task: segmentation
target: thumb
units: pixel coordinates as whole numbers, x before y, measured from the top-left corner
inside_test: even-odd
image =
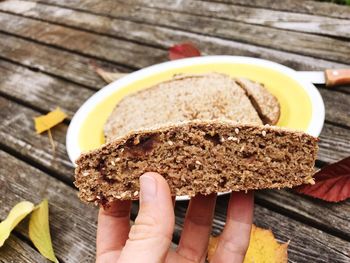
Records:
[[[171,243],[175,217],[170,192],[169,187],[165,179],[160,175],[156,173],[146,173],[140,177],[140,209],[134,225],[131,228],[128,239],[119,259],[122,262],[153,262],[164,262]]]

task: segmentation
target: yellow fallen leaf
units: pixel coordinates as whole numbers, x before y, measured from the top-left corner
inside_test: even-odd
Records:
[[[129,74],[126,73],[114,72],[109,72],[102,69],[98,67],[95,67],[95,70],[96,72],[105,82],[110,83],[123,77]]]
[[[253,224],[252,228],[249,246],[245,258],[244,263],[249,263],[253,262],[258,263],[282,263],[287,262],[288,258],[287,253],[288,243],[283,244],[279,244],[276,240],[271,230],[264,229],[257,227]]]
[[[48,114],[44,115],[34,118],[35,124],[35,128],[37,133],[39,134],[55,126],[63,121],[67,116],[58,106],[54,111],[49,112]]]
[[[23,220],[34,208],[34,204],[30,202],[26,201],[22,201],[14,206],[11,210],[6,219],[0,223],[0,247],[4,244],[5,240],[9,237],[11,232],[21,220]]]
[[[286,263],[288,260],[288,256],[287,251],[288,247],[288,243],[280,244],[277,242],[271,230],[262,229],[253,225],[252,227],[249,246],[243,263]],[[210,261],[215,252],[219,238],[220,237],[210,237],[208,249],[208,260]]]
[[[31,240],[35,246],[44,257],[54,262],[59,262],[55,256],[52,244],[49,226],[49,213],[48,202],[45,198],[36,208],[33,212],[30,219],[29,224],[29,236]]]
[[[208,248],[207,257],[208,261],[212,261],[211,260],[216,250],[219,238],[219,236],[213,237],[215,236],[210,236]]]

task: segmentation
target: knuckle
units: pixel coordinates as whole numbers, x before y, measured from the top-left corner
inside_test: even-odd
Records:
[[[129,239],[132,240],[141,240],[153,238],[159,236],[160,234],[158,230],[158,226],[157,221],[153,216],[147,215],[148,216],[137,217],[136,221],[135,219],[135,223],[131,228],[129,234]]]
[[[156,226],[158,225],[158,221],[156,217],[155,217],[151,214],[142,214],[144,215],[137,216],[136,221],[135,219],[135,224],[138,225]]]
[[[227,251],[231,254],[240,255],[244,256],[245,255],[248,248],[248,244],[244,243],[246,242],[241,242],[237,240],[233,239],[235,240],[223,240],[223,249]]]

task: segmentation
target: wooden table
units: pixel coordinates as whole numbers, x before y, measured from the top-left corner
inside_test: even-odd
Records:
[[[143,0],[114,1],[110,0],[41,0],[37,1],[0,1],[0,204],[0,220],[4,219],[13,205],[24,199],[37,203],[46,197],[50,204],[50,224],[54,247],[60,262],[94,262],[97,209],[79,202],[73,183],[73,166],[68,159],[65,147],[65,137],[70,118],[83,102],[105,84],[93,70],[90,61],[109,70],[128,72],[167,60],[167,48],[176,43],[192,40],[205,55],[221,54],[259,57],[278,62],[298,70],[317,70],[329,68],[350,67],[350,7],[310,1],[232,0],[201,1]],[[295,194],[286,190],[277,191],[260,191],[256,193],[255,222],[258,226],[272,229],[279,240],[285,242],[290,240],[289,251],[290,262],[350,262],[350,201],[332,204]],[[317,165],[322,166],[350,155],[350,87],[342,87],[330,89],[318,85],[326,106],[326,121],[321,136]],[[0,262],[46,262],[28,241],[27,222],[23,222],[15,230],[4,246],[0,250]],[[57,106],[61,107],[69,115],[69,119],[51,131],[57,146],[53,154],[47,135],[36,135],[33,125],[33,117],[46,113]],[[224,226],[225,211],[228,199],[226,195],[218,199],[213,228],[213,233],[218,234]],[[176,206],[176,229],[173,242],[178,242],[188,202],[178,202]],[[134,205],[133,218],[138,209]]]

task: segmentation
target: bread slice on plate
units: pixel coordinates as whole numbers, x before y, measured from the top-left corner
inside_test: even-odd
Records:
[[[268,124],[273,125],[277,123],[280,115],[280,106],[277,98],[266,89],[263,84],[256,82],[250,80],[245,78],[235,78],[235,81],[245,90],[246,94],[252,103],[254,107],[257,111],[260,117],[264,124]]]
[[[146,129],[162,124],[196,120],[208,120],[223,119],[245,123],[253,123],[262,124],[260,117],[245,92],[232,78],[227,75],[216,73],[207,73],[209,74],[187,75],[177,75],[173,79],[158,84],[154,86],[129,95],[124,98],[118,103],[107,121],[105,128],[106,141],[111,141],[115,138],[125,135],[131,131]]]
[[[123,200],[138,199],[139,189],[139,177],[144,173],[149,171],[158,172],[167,180],[173,195],[187,195],[192,196],[197,193],[206,194],[217,192],[257,189],[291,187],[312,181],[313,169],[317,151],[317,139],[305,133],[275,127],[252,124],[241,124],[230,121],[217,120],[213,121],[204,121],[200,120],[171,124],[156,128],[146,129],[130,133],[102,146],[98,149],[81,155],[77,162],[75,185],[79,188],[79,196],[83,201],[104,204],[117,199]]]

